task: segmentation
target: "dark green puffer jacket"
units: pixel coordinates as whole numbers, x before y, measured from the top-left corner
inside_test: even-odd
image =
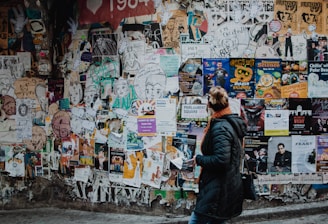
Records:
[[[196,155],[196,164],[202,167],[202,171],[200,176],[199,191],[195,208],[195,213],[210,216],[219,219],[228,219],[240,215],[242,211],[243,195],[243,190],[240,172],[240,166],[241,148],[237,138],[242,139],[246,134],[246,125],[242,118],[236,114],[230,114],[211,121],[211,127],[208,131],[202,144],[202,155]]]

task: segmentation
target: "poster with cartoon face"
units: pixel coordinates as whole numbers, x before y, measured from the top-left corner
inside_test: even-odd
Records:
[[[55,113],[52,119],[52,120],[51,124],[53,133],[56,138],[65,138],[69,136],[71,132],[70,120],[70,116],[68,112],[64,111],[59,111]]]

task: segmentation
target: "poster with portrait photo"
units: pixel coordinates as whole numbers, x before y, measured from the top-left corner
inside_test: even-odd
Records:
[[[290,136],[274,136],[269,139],[268,144],[268,173],[291,173],[292,171],[292,137]]]
[[[118,54],[118,50],[117,43],[118,39],[117,34],[114,34],[110,28],[99,28],[95,29],[91,29],[91,35],[92,53],[93,61],[98,61],[102,59],[102,56],[111,56],[116,55]]]
[[[245,136],[244,144],[245,154],[245,159],[247,160],[248,166],[250,171],[255,172],[261,174],[266,174],[268,171],[268,166],[267,162],[268,158],[268,142],[270,137],[266,136]],[[246,165],[244,162],[244,169],[248,167]]]
[[[311,124],[310,131],[311,129],[311,134],[317,135],[324,134],[328,134],[328,113],[327,109],[328,103],[328,98],[313,98],[311,99],[312,105],[312,115]]]
[[[20,61],[18,56],[14,55],[6,55],[4,56],[0,56],[0,70],[6,71],[10,73],[12,77],[13,77],[16,79],[23,77],[24,74],[25,76],[25,68],[23,63],[21,62]]]
[[[203,58],[203,65],[204,85],[204,95],[208,92],[211,87],[216,86],[220,86],[224,88],[229,92],[229,79],[229,68],[230,70],[229,63],[229,59],[227,58],[221,58],[223,59],[215,58]]]
[[[32,110],[31,106],[33,103],[32,104],[33,99],[16,99],[16,118],[15,116],[16,123],[16,127],[17,135],[18,139],[31,139],[32,137],[32,116],[31,112]]]

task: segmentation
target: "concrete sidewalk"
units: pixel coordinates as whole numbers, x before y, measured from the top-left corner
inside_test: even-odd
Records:
[[[294,218],[308,215],[321,214],[328,212],[328,200],[314,202],[298,204],[294,204],[279,206],[275,207],[263,208],[248,210],[244,210],[241,216],[232,219],[230,223],[250,223],[263,221],[270,220],[281,220],[290,218]]]
[[[49,208],[36,208],[34,209],[2,210],[0,210],[0,217],[1,223],[6,223],[17,224],[21,223],[28,224],[59,224],[57,223],[66,224],[91,224],[113,223],[122,224],[143,224],[147,223],[166,224],[187,224],[190,216],[180,215],[182,216],[169,214],[167,215],[159,216],[120,214],[115,213],[93,212],[67,209]],[[309,215],[320,214],[324,213],[328,211],[328,201],[319,201],[321,202],[316,202],[300,204],[295,204],[283,206],[268,208],[249,210],[244,210],[241,216],[235,218],[226,222],[229,223],[239,224],[246,223],[260,223],[269,220],[276,220],[287,219]]]

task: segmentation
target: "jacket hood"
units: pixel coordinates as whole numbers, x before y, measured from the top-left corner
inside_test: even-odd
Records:
[[[244,120],[237,114],[229,114],[231,115],[226,115],[221,118],[223,118],[227,120],[232,126],[235,130],[239,138],[243,138],[247,133],[247,126]]]

